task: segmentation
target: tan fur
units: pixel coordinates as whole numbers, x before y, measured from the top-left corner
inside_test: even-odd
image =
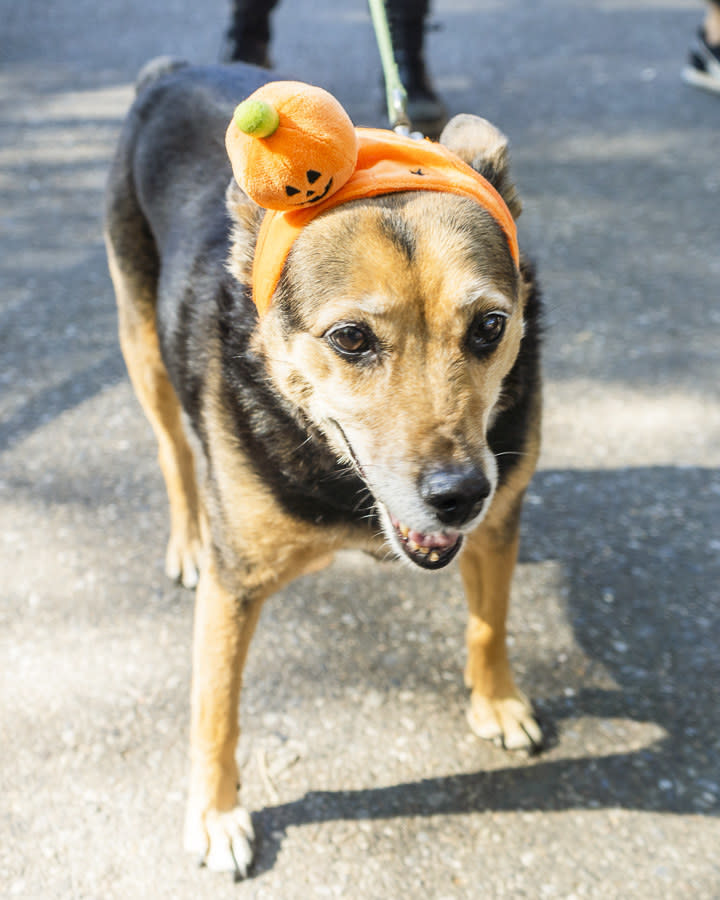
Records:
[[[468,656],[465,672],[465,683],[472,692],[468,718],[470,725],[481,738],[501,740],[508,749],[528,747],[528,740],[539,746],[542,742],[542,734],[534,718],[530,702],[515,685],[507,655],[506,636],[506,621],[510,598],[511,583],[518,552],[520,507],[522,498],[534,471],[539,453],[540,403],[535,409],[530,441],[526,454],[507,483],[495,496],[489,513],[468,541],[459,561],[469,610],[469,618],[466,635]]]
[[[418,193],[404,201],[403,217],[416,239],[412,264],[385,234],[389,223],[398,218],[393,207],[362,205],[340,209],[331,217],[322,217],[307,228],[292,253],[289,274],[308,330],[285,337],[278,312],[271,311],[260,324],[257,346],[265,353],[275,385],[323,429],[339,455],[347,449],[333,422],[340,422],[345,436],[367,466],[366,476],[381,497],[395,483],[414,484],[424,465],[483,460],[489,455],[485,432],[503,380],[515,360],[522,335],[522,299],[515,273],[508,267],[503,236],[489,216],[483,239],[487,274],[481,281],[471,265],[476,241],[450,243],[450,229],[443,224],[463,217],[470,201]],[[347,364],[320,338],[335,321],[366,321],[388,349],[386,364],[371,373]],[[485,361],[467,362],[462,339],[474,314],[501,308],[511,314],[502,346]],[[344,246],[343,256],[335,256],[329,277],[326,262],[316,248]],[[459,315],[458,302],[465,304]]]
[[[429,518],[417,498],[417,481],[428,466],[478,465],[494,483],[496,466],[486,433],[503,405],[502,386],[515,361],[523,336],[523,312],[527,288],[511,263],[504,236],[496,222],[465,198],[421,192],[343,206],[308,225],[290,254],[284,283],[303,328],[289,328],[279,303],[262,319],[253,336],[253,351],[263,358],[272,386],[324,434],[336,454],[351,466],[359,466],[373,493],[398,518],[430,532]],[[179,404],[160,356],[151,287],[118,259],[108,239],[108,255],[119,308],[121,345],[135,390],[155,432],[170,505],[171,531],[167,572],[191,586],[200,568],[194,627],[191,741],[192,768],[185,843],[211,867],[245,873],[251,861],[252,828],[248,814],[237,805],[238,770],[234,755],[239,732],[237,716],[245,658],[265,599],[301,574],[324,566],[335,551],[349,546],[380,554],[385,541],[355,524],[326,526],[300,521],[285,511],[241,450],[223,399],[220,347],[208,345],[202,416],[206,454],[212,462],[212,483],[198,479]],[[469,609],[466,679],[472,690],[470,724],[481,736],[502,739],[506,746],[529,748],[542,740],[529,703],[514,683],[506,652],[505,623],[517,550],[520,503],[535,466],[539,446],[540,404],[538,395],[524,456],[494,495],[483,521],[466,537],[460,563]],[[446,141],[474,166],[484,159],[495,172],[510,208],[517,216],[521,207],[506,173],[506,140],[491,125],[464,119],[449,127]],[[259,210],[233,185],[225,196],[233,227],[229,270],[240,282],[249,279]],[[329,328],[342,321],[368,323],[383,347],[383,364],[366,367],[347,364],[324,339]],[[469,359],[464,339],[476,315],[500,310],[508,316],[503,342],[486,358]]]

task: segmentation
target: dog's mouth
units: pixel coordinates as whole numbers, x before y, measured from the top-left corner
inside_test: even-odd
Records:
[[[397,538],[397,542],[406,556],[415,564],[425,569],[433,570],[443,568],[453,560],[461,548],[463,540],[463,535],[455,532],[445,533],[426,534],[414,530],[405,525],[388,513],[392,527]]]
[[[425,533],[414,530],[392,515],[384,504],[378,503],[386,521],[385,531],[389,522],[394,540],[388,535],[389,544],[400,549],[411,562],[426,570],[436,570],[447,566],[457,555],[463,543],[463,535],[458,532]],[[343,429],[337,421],[330,420],[342,437],[343,441],[359,475],[367,483],[366,475]]]

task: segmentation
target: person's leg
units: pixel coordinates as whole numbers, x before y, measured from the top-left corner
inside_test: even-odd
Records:
[[[270,28],[270,15],[279,0],[231,0],[231,8],[230,23],[225,36],[221,57],[223,62],[244,62],[267,68],[271,67],[268,52],[271,35]]]
[[[712,46],[720,45],[720,0],[712,0],[710,1],[704,23],[704,31],[706,42]]]
[[[414,127],[432,137],[438,136],[446,120],[446,109],[434,91],[430,81],[425,63],[424,52],[425,22],[429,9],[429,0],[387,0],[387,11],[395,56],[401,80],[408,94],[408,114]]]

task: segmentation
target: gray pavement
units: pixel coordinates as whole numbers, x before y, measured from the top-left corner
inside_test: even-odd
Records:
[[[511,624],[512,653],[521,684],[534,698],[552,737],[547,752],[530,760],[508,754],[469,735],[461,677],[464,608],[457,571],[432,577],[348,555],[323,574],[297,582],[268,604],[250,655],[242,710],[244,795],[261,836],[253,878],[241,885],[199,869],[180,850],[186,772],[192,596],[162,576],[167,511],[152,438],[127,382],[116,342],[113,300],[101,240],[101,189],[134,74],[147,59],[164,52],[202,62],[215,60],[227,12],[225,2],[110,0],[59,4],[0,0],[0,808],[0,896],[27,898],[566,898],[720,898],[720,304],[720,99],[683,86],[678,75],[703,6],[693,0],[505,0],[438,0],[428,48],[437,84],[452,110],[484,114],[510,135],[516,176],[525,202],[521,242],[537,261],[547,301],[545,445],[542,463],[528,500]],[[362,0],[285,0],[276,17],[273,57],[285,70],[333,89],[359,124],[381,124],[377,54]]]

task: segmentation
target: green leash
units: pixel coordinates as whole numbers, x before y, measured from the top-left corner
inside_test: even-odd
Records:
[[[412,127],[407,110],[407,93],[400,78],[398,68],[395,60],[391,34],[384,0],[368,0],[373,25],[381,59],[386,90],[386,101],[389,120],[392,128],[400,134],[411,135]],[[416,132],[411,136],[423,137]]]

